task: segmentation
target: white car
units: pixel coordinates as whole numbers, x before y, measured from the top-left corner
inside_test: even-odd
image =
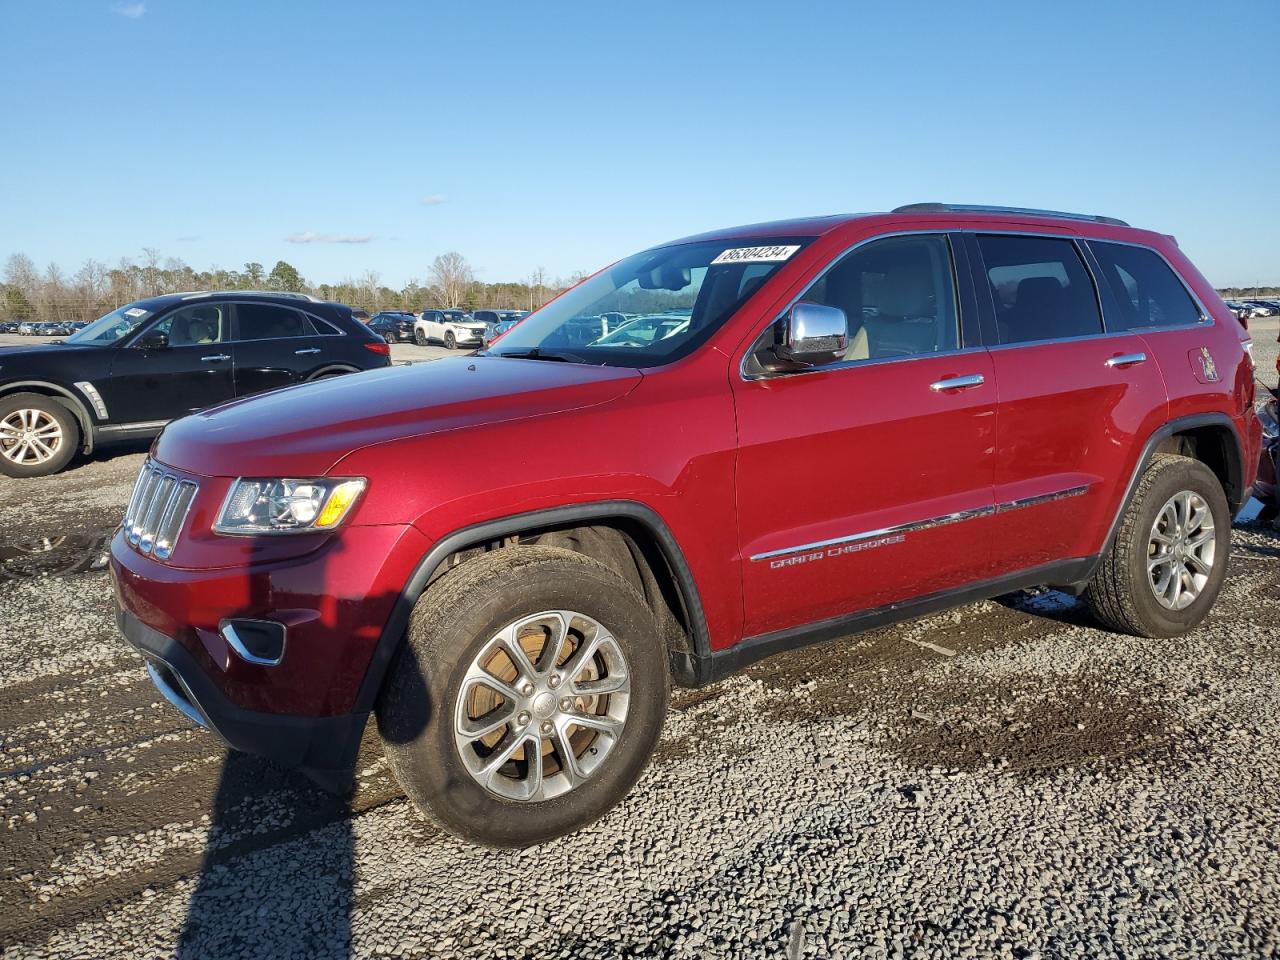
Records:
[[[461,346],[481,346],[486,324],[474,319],[470,314],[458,309],[424,310],[414,323],[414,340],[419,345],[426,345],[432,342],[439,342],[451,350]]]

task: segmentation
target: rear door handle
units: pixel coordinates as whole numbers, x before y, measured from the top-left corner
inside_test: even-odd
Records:
[[[935,382],[930,385],[930,389],[935,392],[964,389],[984,385],[985,377],[980,374],[969,375],[947,378]]]
[[[318,354],[322,352],[320,348],[306,348],[306,349],[295,350],[295,355],[303,355]]]
[[[1111,357],[1105,361],[1105,365],[1109,368],[1121,368],[1136,365],[1145,362],[1147,358],[1146,354],[1142,352],[1135,352],[1137,353],[1123,354]]]
[[[214,355],[205,356],[200,359],[204,362],[214,362],[223,361],[231,359],[230,355],[222,354]]]

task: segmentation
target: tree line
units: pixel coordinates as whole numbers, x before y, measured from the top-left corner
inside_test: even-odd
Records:
[[[163,257],[157,249],[144,248],[141,259],[123,258],[114,268],[90,258],[75,273],[67,273],[55,262],[40,270],[26,254],[14,253],[6,260],[0,280],[0,320],[90,320],[133,301],[168,293],[205,290],[260,290],[306,293],[368,311],[388,310],[419,311],[425,308],[464,308],[535,309],[585,276],[549,279],[544,268],[535,268],[527,280],[489,283],[477,279],[472,265],[458,252],[443,253],[428,265],[423,279],[412,279],[400,290],[383,284],[376,270],[335,283],[311,283],[292,265],[280,259],[269,271],[259,262],[246,262],[240,270],[213,268],[199,272],[179,258]]]

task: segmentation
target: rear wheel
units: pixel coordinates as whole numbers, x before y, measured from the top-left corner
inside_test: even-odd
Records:
[[[552,547],[522,547],[497,551],[467,563],[439,580],[420,600],[414,612],[407,642],[391,672],[376,713],[389,765],[422,815],[459,837],[491,846],[522,848],[578,829],[604,814],[630,791],[651,755],[662,727],[669,694],[666,654],[650,610],[637,592],[609,567],[583,555]]]
[[[1225,576],[1230,544],[1230,512],[1220,482],[1202,462],[1179,456],[1157,455],[1146,469],[1107,554],[1103,557],[1086,591],[1086,599],[1098,620],[1113,630],[1151,638],[1181,634],[1199,624],[1210,611]]]
[[[63,469],[71,460],[80,444],[81,432],[77,419],[66,407],[49,397],[33,393],[20,393],[0,399],[0,472],[12,477],[33,477],[53,474]]]

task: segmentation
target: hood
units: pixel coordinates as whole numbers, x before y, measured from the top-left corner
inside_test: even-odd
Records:
[[[637,370],[555,362],[487,357],[463,357],[352,374],[272,392],[206,410],[170,424],[159,438],[155,456],[169,466],[207,476],[317,476],[325,474],[338,460],[365,446],[471,426],[546,415],[604,403],[628,393],[642,378]]]
[[[48,355],[55,355],[66,356],[73,352],[83,352],[104,349],[99,345],[59,343],[55,342],[29,345],[20,345],[4,347],[0,347],[0,363],[11,363],[22,357],[42,357]]]

